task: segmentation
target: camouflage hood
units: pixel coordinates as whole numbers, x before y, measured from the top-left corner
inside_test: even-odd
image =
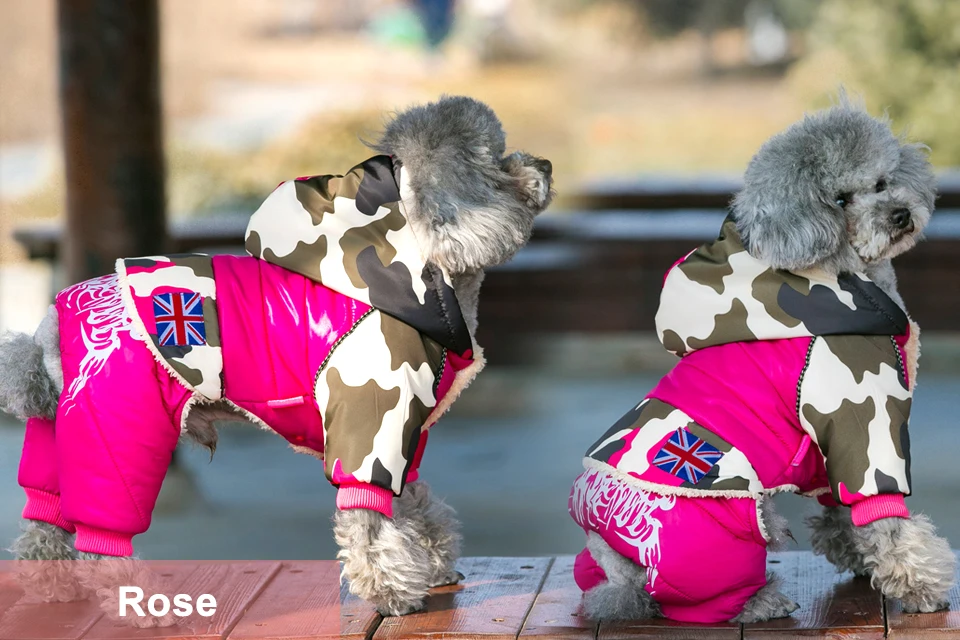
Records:
[[[403,168],[388,156],[380,155],[369,159],[342,175],[326,175],[300,178],[281,183],[251,217],[245,236],[246,250],[253,256],[303,275],[338,292],[368,304],[406,323],[455,353],[470,357],[473,345],[448,273],[423,259],[419,245],[406,216],[400,192],[408,188]]]
[[[864,274],[843,274],[838,277],[816,270],[793,272],[774,269],[749,255],[744,248],[732,219],[727,217],[718,239],[695,250],[672,268],[665,279],[656,320],[658,335],[666,349],[681,356],[694,350],[725,343],[845,334],[862,335],[902,335],[907,331],[908,318],[898,305]]]

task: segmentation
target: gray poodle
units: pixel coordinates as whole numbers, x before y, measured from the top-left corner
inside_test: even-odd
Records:
[[[219,378],[221,399],[199,394],[209,380],[201,376],[182,406],[181,435],[214,450],[217,439],[214,421],[246,419],[285,437],[295,449],[321,457],[328,476],[340,489],[333,529],[351,592],[374,603],[384,615],[402,615],[421,609],[429,587],[454,583],[463,578],[454,568],[461,540],[453,510],[431,495],[428,485],[415,477],[427,430],[483,365],[476,340],[478,297],[484,269],[507,261],[529,240],[535,217],[549,205],[553,195],[550,162],[519,151],[507,154],[502,123],[488,106],[467,97],[448,97],[396,114],[374,147],[380,154],[345,175],[298,179],[278,188],[253,218],[247,236],[247,265],[262,260],[309,277],[315,260],[326,260],[335,242],[343,248],[333,262],[320,263],[325,286],[347,294],[340,308],[368,295],[370,308],[338,340],[322,363],[304,374],[317,389],[308,399],[323,418],[324,455],[300,432],[294,435],[264,418],[303,402],[302,398],[271,400],[279,408],[263,414],[229,397],[231,369],[225,356]],[[98,592],[105,612],[117,613],[117,585],[151,579],[131,554],[89,552],[95,536],[83,520],[84,504],[70,504],[65,490],[61,515],[56,470],[40,492],[25,480],[24,469],[43,466],[41,440],[25,450],[20,482],[32,496],[46,500],[43,514],[33,508],[11,550],[17,559],[57,561],[24,565],[22,581],[45,601],[66,601]],[[28,421],[28,441],[33,420],[50,425],[49,440],[72,437],[73,420],[84,411],[74,390],[97,382],[96,371],[80,383],[67,380],[68,307],[61,298],[90,284],[82,283],[62,294],[33,337],[11,334],[0,343],[0,407]],[[164,351],[169,336],[141,325],[128,304],[120,331],[112,332],[99,354],[149,347],[157,363],[171,374],[173,387],[195,373],[177,365],[215,340],[206,315],[206,343]],[[173,265],[194,282],[210,276],[209,257],[122,260],[131,298],[144,265],[153,270]],[[396,384],[410,387],[410,409],[384,410],[397,370],[410,372]],[[283,215],[307,216],[307,241],[289,242]],[[160,466],[150,492],[134,486],[151,508],[166,468]],[[106,276],[100,283],[102,308],[108,307],[117,285]],[[355,226],[347,230],[325,227],[334,208]],[[371,335],[365,359],[351,356],[360,335]],[[393,414],[410,417],[388,426],[402,437],[378,435]],[[123,342],[132,325],[154,342]],[[219,331],[227,336],[228,313],[218,297]],[[81,474],[61,466],[59,485],[75,481]],[[373,374],[358,371],[359,366],[380,367],[374,354],[387,353],[385,364]],[[134,620],[137,625],[166,625],[175,621],[167,618]],[[289,429],[316,418],[300,413]],[[154,420],[147,408],[129,420]],[[213,258],[214,270],[236,258]],[[402,245],[406,225],[416,242]],[[329,236],[317,241],[313,230],[326,228]],[[64,563],[77,557],[100,562],[90,563]],[[169,459],[169,451],[160,451],[152,458]],[[361,277],[364,290],[349,289]],[[99,416],[110,434],[109,416]],[[65,402],[75,411],[65,418]],[[234,380],[250,374],[235,370]],[[126,438],[120,428],[111,437]]]
[[[918,328],[907,316],[890,259],[914,247],[933,213],[936,184],[923,147],[894,137],[887,120],[875,118],[843,96],[838,106],[810,115],[765,143],[750,163],[719,238],[682,259],[667,275],[656,324],[665,348],[683,357],[673,371],[637,406],[589,448],[571,496],[571,514],[587,533],[587,546],[578,558],[577,580],[585,592],[585,611],[593,619],[627,619],[660,615],[680,620],[755,622],[788,615],[798,606],[779,591],[779,578],[761,571],[766,550],[779,548],[789,535],[768,494],[787,490],[817,497],[824,506],[822,515],[809,518],[814,550],[842,570],[869,577],[883,595],[900,599],[906,612],[931,612],[944,608],[954,580],[955,556],[924,515],[909,515],[902,498],[910,493],[908,419],[919,351]],[[740,514],[754,502],[762,544],[743,546],[757,531]],[[722,565],[706,576],[697,567]]]

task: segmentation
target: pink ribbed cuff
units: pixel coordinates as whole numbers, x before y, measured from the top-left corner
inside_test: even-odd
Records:
[[[868,497],[852,505],[851,510],[852,521],[857,526],[862,526],[883,518],[894,517],[909,518],[909,513],[902,494],[882,494]]]
[[[353,484],[349,485],[341,485],[338,491],[336,505],[338,509],[342,510],[362,508],[377,511],[389,518],[393,517],[392,507],[394,494],[390,490],[367,484]]]
[[[36,489],[24,488],[27,500],[21,516],[25,519],[47,522],[72,533],[76,530],[74,526],[63,518],[60,507],[60,499],[59,495]]]
[[[133,555],[132,535],[95,528],[80,524],[76,524],[76,531],[75,548],[79,551],[118,557],[128,557]]]

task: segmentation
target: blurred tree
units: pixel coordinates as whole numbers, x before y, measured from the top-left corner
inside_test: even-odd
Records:
[[[960,2],[952,0],[834,0],[823,4],[811,32],[811,55],[796,72],[807,81],[806,90],[816,92],[821,98],[836,92],[837,86],[824,86],[823,78],[828,77],[835,83],[837,70],[850,89],[863,94],[869,107],[876,111],[885,109],[898,124],[909,126],[911,136],[931,145],[933,162],[943,165],[960,165],[960,118],[957,114],[957,106],[960,101]],[[834,73],[824,73],[825,66],[831,66]]]
[[[712,52],[712,40],[716,32],[728,28],[746,28],[753,32],[757,23],[756,16],[767,18],[759,23],[767,27],[773,22],[783,31],[806,29],[811,23],[821,0],[628,0],[643,15],[652,32],[662,37],[669,37],[688,29],[698,29],[702,38],[702,62],[705,73],[717,71]],[[784,44],[781,57],[786,58],[787,49]]]

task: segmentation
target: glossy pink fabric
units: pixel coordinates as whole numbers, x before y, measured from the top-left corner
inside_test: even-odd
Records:
[[[664,616],[681,622],[712,623],[730,620],[741,612],[746,601],[766,583],[766,543],[759,529],[756,499],[748,498],[703,498],[663,495],[639,489],[625,483],[611,483],[604,473],[588,470],[577,479],[570,503],[571,516],[586,530],[598,533],[612,549],[637,564],[648,568],[648,582],[645,588],[659,605]],[[576,583],[582,587],[591,588],[606,579],[603,572],[588,552],[578,557],[574,570]]]
[[[116,274],[74,285],[57,295],[65,389],[55,421],[34,418],[28,421],[18,480],[29,496],[23,517],[50,522],[69,530],[77,529],[77,550],[120,556],[132,554],[132,537],[147,530],[160,487],[180,435],[182,410],[193,392],[170,375],[141,340],[130,334],[135,330],[123,307]],[[223,359],[224,397],[264,421],[292,444],[323,452],[323,424],[314,397],[314,375],[337,341],[346,334],[370,307],[292,272],[251,257],[218,256],[213,258]],[[372,508],[390,516],[393,499],[367,485],[353,485],[338,501],[350,508]],[[440,398],[449,390],[458,362],[452,362],[440,380]],[[426,440],[423,436],[407,480],[414,481]]]
[[[213,258],[224,368],[224,396],[264,421],[290,442],[319,452],[323,452],[323,426],[314,396],[314,376],[333,346],[371,307],[290,271],[253,257],[217,256]]]
[[[680,408],[691,417],[744,453],[754,467],[763,486],[769,488],[792,483],[805,491],[829,486],[822,457],[816,447],[810,447],[809,439],[799,422],[797,411],[797,382],[805,365],[806,354],[812,337],[778,340],[730,343],[692,352],[682,358],[651,392],[649,396]]]
[[[71,287],[57,296],[64,388],[55,422],[55,442],[28,432],[21,480],[30,483],[31,469],[56,461],[63,518],[77,527],[77,550],[114,555],[132,554],[131,537],[148,529],[159,490],[180,434],[180,413],[191,392],[168,375],[142,343],[131,335],[131,326],[122,310],[116,276],[108,276]]]

